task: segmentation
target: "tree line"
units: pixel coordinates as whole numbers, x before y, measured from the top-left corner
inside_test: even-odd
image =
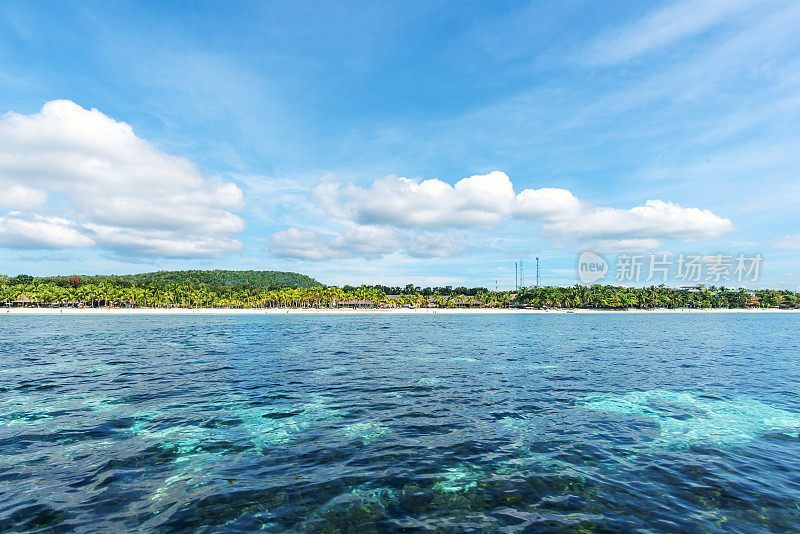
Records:
[[[233,286],[248,286],[260,288],[295,287],[307,288],[318,287],[324,285],[310,277],[299,273],[267,270],[262,271],[254,270],[184,270],[180,271],[162,271],[124,275],[83,275],[79,276],[83,283],[94,283],[111,282],[115,284],[154,284],[158,285],[171,284],[205,285],[226,287]],[[40,280],[51,282],[64,286],[68,284],[71,277],[60,276],[46,277],[41,277]],[[19,275],[30,279],[34,278],[28,275]]]
[[[800,308],[800,294],[786,290],[746,290],[712,286],[683,290],[660,286],[637,288],[606,285],[522,288],[517,291],[490,291],[485,288],[419,287],[410,284],[404,287],[370,286],[256,287],[250,284],[222,285],[182,282],[135,282],[125,278],[64,277],[36,278],[26,275],[0,278],[0,302],[5,306],[139,307],[223,308],[326,307],[478,307],[570,308],[619,309],[632,308]]]

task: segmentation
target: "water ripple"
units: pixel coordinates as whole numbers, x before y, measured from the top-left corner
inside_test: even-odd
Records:
[[[795,475],[800,455],[800,344],[792,318],[778,315],[696,316],[422,316],[374,317],[366,316],[174,317],[4,317],[0,323],[0,350],[5,363],[0,373],[0,530],[47,531],[229,531],[387,532],[416,530],[568,532],[667,531],[800,531],[800,483]]]

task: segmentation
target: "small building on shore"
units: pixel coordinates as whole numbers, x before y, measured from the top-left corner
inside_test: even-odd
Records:
[[[31,305],[35,303],[26,295],[22,294],[17,297],[18,298],[10,303],[16,307],[25,307]]]
[[[462,301],[463,305],[464,305],[471,308],[477,308],[484,307],[485,303],[482,301],[474,297],[470,297]]]
[[[704,285],[700,284],[701,285],[689,285],[681,286],[680,285],[679,290],[684,292],[697,293],[701,292],[705,289]]]
[[[374,307],[374,303],[372,300],[364,299],[353,299],[349,300],[340,301],[337,306],[341,307],[364,308],[370,308]]]

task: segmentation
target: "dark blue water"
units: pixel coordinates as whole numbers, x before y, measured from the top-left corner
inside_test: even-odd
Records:
[[[800,532],[800,339],[797,315],[569,315],[370,316],[0,317],[0,530],[217,532],[254,530],[323,532],[426,531],[619,532]]]

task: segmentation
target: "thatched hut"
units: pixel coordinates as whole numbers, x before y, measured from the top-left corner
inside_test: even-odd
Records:
[[[370,308],[374,306],[374,302],[372,300],[360,299],[352,299],[338,302],[339,307],[367,308]]]
[[[12,301],[12,305],[22,307],[28,306],[29,305],[34,303],[31,299],[27,297],[27,295],[22,294],[18,296],[16,300]]]

